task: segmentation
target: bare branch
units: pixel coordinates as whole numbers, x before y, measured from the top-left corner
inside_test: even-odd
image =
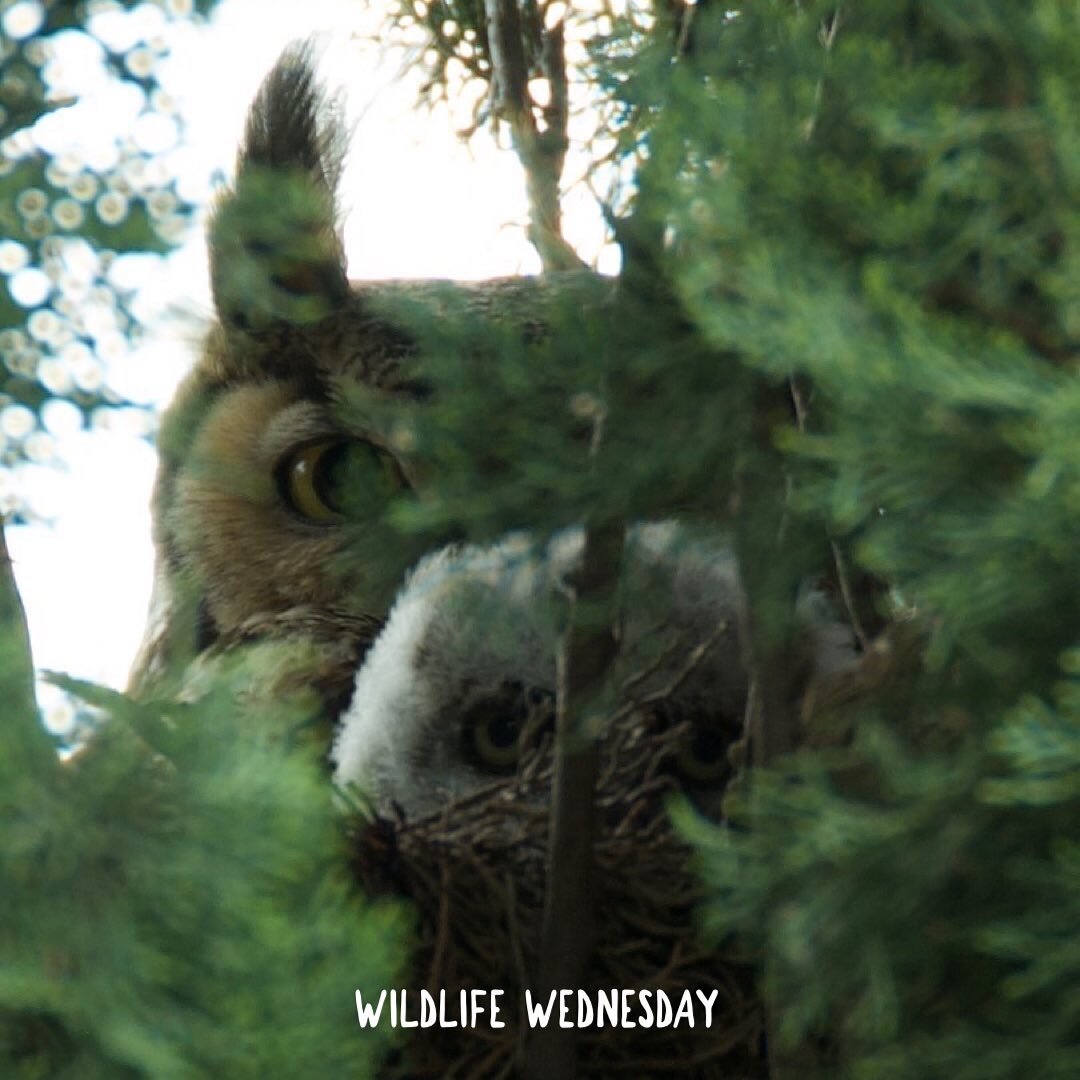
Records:
[[[547,130],[539,132],[529,87],[529,69],[525,53],[522,21],[516,0],[484,0],[492,68],[492,86],[496,114],[509,125],[514,148],[525,170],[530,213],[529,238],[539,253],[545,270],[581,269],[584,264],[562,236],[560,184],[567,146],[568,88],[562,23],[551,29],[537,28],[541,36],[543,71],[550,84],[551,102],[544,112]]]
[[[521,22],[516,0],[485,0],[485,12],[487,20],[489,45],[493,67],[493,89],[498,112],[513,128],[531,128],[535,135],[535,126],[529,105],[528,73],[522,40]]]

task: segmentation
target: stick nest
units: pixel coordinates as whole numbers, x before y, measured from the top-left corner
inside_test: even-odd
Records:
[[[357,878],[369,894],[404,896],[417,907],[419,943],[412,965],[410,990],[445,991],[455,1017],[460,988],[504,989],[499,1008],[505,1028],[491,1029],[485,1013],[476,1028],[416,1028],[385,1068],[386,1077],[496,1077],[512,1075],[524,1057],[529,1030],[523,1007],[525,988],[534,985],[544,901],[546,852],[553,757],[549,738],[525,757],[516,775],[451,802],[438,814],[411,822],[381,819],[358,826],[353,850]],[[578,1073],[582,1076],[677,1076],[732,1079],[765,1077],[762,1012],[749,968],[735,961],[732,952],[702,943],[695,929],[694,908],[702,894],[689,847],[674,833],[665,810],[668,797],[680,788],[670,768],[674,749],[687,734],[677,726],[658,731],[657,717],[639,712],[622,716],[605,740],[598,789],[598,833],[594,850],[594,920],[596,935],[586,990],[665,990],[675,1006],[685,990],[717,991],[710,1029],[703,1025],[704,1010],[695,998],[696,1027],[583,1028],[577,1032]]]

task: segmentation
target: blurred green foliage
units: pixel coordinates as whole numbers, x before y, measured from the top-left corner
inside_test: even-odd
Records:
[[[1075,836],[1080,820],[1075,664],[1080,600],[1080,394],[1075,373],[1080,322],[1080,197],[1078,99],[1080,9],[1060,0],[972,3],[736,4],[695,19],[689,52],[677,63],[639,64],[631,81],[635,100],[653,105],[638,205],[667,236],[657,262],[701,336],[764,381],[800,392],[802,413],[771,424],[768,442],[747,448],[770,499],[784,489],[783,512],[826,532],[855,568],[883,583],[877,610],[887,619],[915,618],[927,640],[918,666],[852,708],[853,742],[827,753],[806,751],[756,774],[732,807],[737,826],[719,832],[698,826],[704,873],[716,892],[705,919],[712,933],[737,931],[759,950],[779,1061],[789,1052],[801,1075],[899,1077],[1072,1077],[1080,1067]],[[790,525],[785,543],[759,533],[747,546],[776,559],[804,543]],[[750,569],[751,603],[777,606],[773,580]],[[808,1066],[807,1049],[824,1037],[829,1048]],[[767,483],[780,468],[788,487]]]
[[[395,976],[405,922],[394,909],[361,904],[345,873],[341,819],[316,748],[297,734],[298,711],[283,705],[238,711],[236,703],[260,672],[250,655],[244,663],[219,672],[212,691],[192,707],[160,702],[138,705],[118,694],[69,680],[63,685],[109,715],[88,745],[60,764],[32,710],[7,709],[0,755],[0,817],[5,855],[0,873],[0,1071],[12,1077],[368,1076],[390,1031],[357,1033],[353,990],[375,995]],[[21,659],[6,634],[0,656],[0,678]]]

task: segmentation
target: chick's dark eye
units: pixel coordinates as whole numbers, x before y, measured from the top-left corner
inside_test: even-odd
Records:
[[[508,681],[489,691],[466,707],[461,714],[462,748],[466,758],[476,766],[491,773],[507,775],[516,771],[525,746],[537,746],[544,733],[552,729],[554,717],[554,694],[547,688],[528,686],[516,681]]]
[[[687,742],[675,756],[674,763],[676,770],[685,782],[691,785],[709,787],[718,786],[727,778],[729,771],[727,751],[731,739],[721,728],[701,722],[693,723]]]
[[[278,465],[276,475],[279,490],[288,507],[306,520],[321,524],[339,523],[357,512],[368,513],[385,505],[391,497],[405,486],[405,480],[397,463],[389,453],[366,440],[338,437],[309,442],[291,450]]]
[[[513,701],[500,696],[479,702],[466,711],[462,718],[462,734],[467,755],[483,768],[494,773],[512,773],[516,768],[520,751],[520,736],[527,714]]]

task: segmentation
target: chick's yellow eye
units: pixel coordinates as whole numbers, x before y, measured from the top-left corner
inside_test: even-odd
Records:
[[[304,444],[290,452],[278,467],[277,478],[282,497],[291,509],[306,520],[321,524],[339,523],[360,512],[368,514],[381,509],[406,483],[396,462],[390,454],[369,442],[359,439],[333,438]]]

